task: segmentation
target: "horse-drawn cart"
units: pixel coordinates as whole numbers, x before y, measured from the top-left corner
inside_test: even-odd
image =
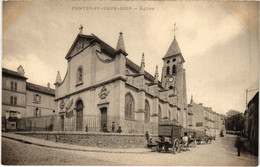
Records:
[[[160,140],[161,141],[157,141],[157,145],[156,148],[158,152],[164,151],[168,151],[170,147],[173,151],[173,153],[179,152],[183,149],[183,145],[181,143],[181,137],[183,136],[182,127],[182,126],[177,125],[170,123],[160,123],[159,126],[158,132],[158,136]]]

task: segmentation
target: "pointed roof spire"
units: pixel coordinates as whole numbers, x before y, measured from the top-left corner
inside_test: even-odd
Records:
[[[57,73],[55,85],[57,84],[58,85],[62,83],[61,76],[60,75],[60,71],[57,72]]]
[[[120,50],[125,51],[125,49],[123,37],[123,33],[121,31],[119,34],[118,43],[117,41],[116,51]]]
[[[47,85],[47,88],[50,89],[50,83],[48,81]]]
[[[115,54],[120,54],[121,53],[125,56],[127,56],[128,55],[125,50],[124,42],[123,38],[123,34],[121,31],[119,34],[118,42],[117,43],[116,50]]]
[[[82,23],[79,28],[80,31],[79,34],[83,34],[83,28]]]
[[[141,64],[141,68],[139,73],[142,74],[146,73],[145,72],[145,65],[144,52],[142,55]]]
[[[159,74],[158,71],[158,65],[156,65],[155,76],[155,78],[154,83],[158,83]]]
[[[174,39],[171,44],[166,54],[163,58],[163,59],[179,54],[181,54],[181,51],[177,42],[176,38],[174,36]]]

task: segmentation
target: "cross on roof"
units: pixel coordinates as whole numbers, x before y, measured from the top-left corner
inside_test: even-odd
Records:
[[[176,23],[174,23],[174,29],[171,31],[174,31],[174,38],[176,34],[176,30],[179,28],[176,27]]]
[[[78,33],[82,34],[83,32],[83,26],[81,24],[79,28],[80,32]]]

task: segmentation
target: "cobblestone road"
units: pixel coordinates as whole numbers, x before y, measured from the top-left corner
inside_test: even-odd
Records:
[[[201,166],[206,165],[223,166],[227,166],[231,165],[236,166],[242,166],[257,165],[257,158],[250,154],[242,154],[240,157],[236,156],[237,152],[234,146],[235,137],[231,136],[228,136],[215,141],[211,144],[201,145],[196,148],[191,148],[191,151],[181,153],[177,154],[152,152],[144,154],[109,153],[86,152],[82,151],[72,151],[59,149],[47,148],[23,143],[4,138],[2,138],[2,164],[11,165],[81,165],[166,165],[189,166]]]

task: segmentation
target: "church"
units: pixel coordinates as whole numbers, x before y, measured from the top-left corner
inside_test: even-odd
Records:
[[[162,122],[168,122],[187,127],[188,117],[186,90],[186,81],[185,70],[183,66],[185,61],[178,44],[175,36],[165,55],[162,55],[163,67],[161,73],[161,80],[159,80],[159,71],[157,65],[153,76],[145,70],[145,58],[143,53],[141,60],[141,65],[139,66],[127,58],[128,54],[124,44],[123,33],[119,33],[118,41],[115,49],[93,34],[89,35],[85,35],[82,31],[83,27],[81,27],[80,31],[68,52],[65,58],[67,62],[67,72],[62,80],[58,70],[55,85],[55,109],[59,115],[58,120],[55,124],[55,130],[62,131],[86,131],[97,132],[101,131],[105,128],[109,131],[116,131],[120,126],[122,133],[131,134],[142,134],[147,131],[151,134],[158,134],[158,124]]]

